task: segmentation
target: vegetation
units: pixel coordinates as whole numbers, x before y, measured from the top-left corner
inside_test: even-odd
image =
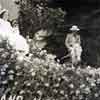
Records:
[[[53,34],[56,32],[54,31],[59,32],[64,31],[64,18],[65,12],[64,12],[60,9],[56,9],[48,8],[46,0],[21,0],[20,3],[19,19],[19,23],[21,34],[25,36],[29,35],[31,38],[34,37],[34,33],[35,33],[39,30],[43,29],[53,31]]]
[[[24,100],[99,100],[100,98],[100,68],[95,66],[92,67],[84,64],[82,65],[73,66],[73,64],[69,62],[69,61],[59,65],[59,61],[55,61],[56,55],[50,53],[46,50],[44,49],[36,48],[35,45],[34,41],[30,39],[28,39],[29,47],[30,45],[30,50],[29,55],[22,57],[24,58],[19,57],[18,59],[16,52],[10,48],[6,48],[6,45],[7,46],[5,42],[1,44],[0,45],[0,98],[3,94],[7,94],[8,98],[11,95],[22,95],[24,98]],[[48,8],[45,0],[22,0],[18,3],[20,4],[19,21],[19,27],[22,35],[26,37],[28,35],[32,38],[33,38],[35,33],[40,30],[43,29],[43,30],[52,31],[53,34],[51,35],[49,39],[46,37],[51,48],[50,49],[47,45],[46,49],[49,48],[50,50],[58,48],[58,44],[60,49],[61,48],[62,48],[66,31],[64,28],[65,28],[64,19],[63,20],[64,16],[65,13],[60,9],[56,9]],[[61,41],[58,41],[58,37],[59,39]],[[61,50],[60,53],[62,53]]]
[[[24,58],[24,60],[16,59],[16,54],[13,53],[13,52],[11,49],[10,52],[5,48],[4,47],[3,52],[1,48],[0,51],[0,57],[2,61],[2,65],[0,69],[0,75],[1,79],[0,83],[2,87],[1,89],[3,90],[4,88],[4,91],[0,91],[1,92],[8,94],[8,96],[9,98],[9,95],[13,95],[17,94],[18,95],[22,95],[24,98],[24,100],[69,100],[99,100],[100,98],[100,68],[97,68],[97,69],[90,66],[82,66],[82,65],[75,67],[74,65],[73,68],[71,63],[60,64],[54,61],[55,55],[49,54],[45,51],[47,50],[34,49],[33,47],[32,52],[29,56]],[[8,55],[10,59],[9,60],[7,59]],[[10,53],[11,51],[12,51],[12,53]]]

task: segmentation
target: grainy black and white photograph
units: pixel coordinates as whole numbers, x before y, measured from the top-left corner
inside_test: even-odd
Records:
[[[100,100],[100,0],[0,0],[0,100]]]

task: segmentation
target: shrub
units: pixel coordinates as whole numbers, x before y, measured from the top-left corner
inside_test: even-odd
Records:
[[[2,60],[4,59],[5,62],[1,65],[3,65],[0,70],[0,76],[2,80],[1,83],[2,88],[4,88],[6,89],[2,92],[10,95],[22,95],[24,98],[24,100],[68,100],[99,100],[100,98],[100,89],[99,91],[100,86],[100,82],[99,77],[100,79],[100,72],[99,74],[100,68],[97,69],[90,66],[84,66],[70,67],[73,65],[68,62],[65,64],[58,64],[58,63],[54,61],[55,55],[49,54],[46,51],[46,50],[33,49],[31,54],[27,57],[25,55],[24,60],[25,61],[20,62],[16,60],[16,57],[13,52],[11,53],[8,52],[9,56],[10,54],[9,58],[12,58],[12,60],[8,60],[4,58],[3,57]],[[6,52],[2,54],[4,54],[7,52],[3,51],[4,52]],[[13,57],[11,56],[12,54],[13,56]],[[1,54],[0,57],[1,58]]]
[[[33,0],[21,0],[20,3],[19,19],[19,23],[21,34],[25,36],[30,35],[28,36],[33,37],[36,32],[42,29],[50,30],[55,31],[64,31],[61,28],[63,27],[64,19],[63,21],[64,13],[64,12],[60,10],[62,9],[55,9],[55,10],[51,8],[48,8],[46,0],[37,0],[39,1]]]

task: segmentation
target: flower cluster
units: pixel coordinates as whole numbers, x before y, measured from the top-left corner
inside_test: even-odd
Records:
[[[0,87],[1,85],[0,92],[0,96],[5,93],[8,94],[14,95],[17,94],[22,95],[24,98],[24,100],[86,100],[91,100],[93,99],[98,100],[100,96],[100,89],[99,91],[100,85],[100,68],[97,68],[89,66],[82,66],[82,65],[75,67],[71,67],[71,64],[68,62],[64,64],[59,64],[54,60],[56,56],[48,53],[46,50],[39,49],[33,48],[32,49],[28,56],[24,56],[23,60],[21,61],[18,60],[17,57],[16,53],[12,50],[9,50],[4,47],[3,47],[1,48],[0,49]]]

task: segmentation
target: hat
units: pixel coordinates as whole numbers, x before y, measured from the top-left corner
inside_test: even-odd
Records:
[[[73,25],[70,29],[72,31],[79,31],[80,30],[77,25]]]
[[[0,9],[0,15],[4,13],[5,12],[7,12],[7,10],[5,9]]]
[[[2,9],[1,3],[0,5],[0,15],[4,13],[4,12],[8,12],[7,11],[6,9]]]

